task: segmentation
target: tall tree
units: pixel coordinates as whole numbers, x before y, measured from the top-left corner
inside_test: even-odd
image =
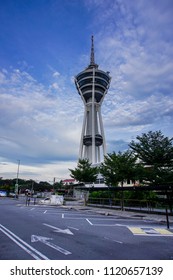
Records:
[[[128,150],[129,151],[123,152],[125,153],[119,152],[116,154],[115,152],[107,154],[104,159],[104,161],[101,165],[100,169],[100,173],[102,174],[105,179],[106,184],[113,186],[117,186],[120,182],[122,187],[124,183],[124,181],[129,180],[133,180],[138,179],[139,175],[140,168],[139,167],[137,163],[136,165],[136,157],[132,152]]]
[[[78,167],[73,170],[74,169],[69,169],[71,173],[70,176],[80,182],[88,183],[92,183],[96,181],[98,173],[98,169],[97,167],[93,167],[91,163],[90,164],[88,159],[79,159],[79,161],[77,166]]]
[[[160,130],[155,132],[149,131],[148,133],[144,133],[140,136],[137,136],[136,139],[138,140],[137,142],[133,141],[129,144],[129,146],[137,157],[145,164],[146,168],[145,174],[148,181],[155,184],[163,184],[172,181],[173,177],[173,138],[169,138],[164,136]]]

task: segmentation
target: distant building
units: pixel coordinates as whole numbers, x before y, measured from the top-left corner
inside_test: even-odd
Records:
[[[77,181],[74,179],[65,179],[63,180],[62,181],[63,185],[68,185],[75,184]]]

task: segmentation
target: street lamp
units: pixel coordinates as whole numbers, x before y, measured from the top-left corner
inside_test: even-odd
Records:
[[[15,196],[17,199],[18,195],[18,184],[19,172],[20,160],[18,160],[18,163],[17,174],[15,188]]]

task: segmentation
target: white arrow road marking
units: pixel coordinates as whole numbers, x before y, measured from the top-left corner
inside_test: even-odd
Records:
[[[64,229],[64,230],[51,225],[44,223],[42,224],[46,226],[54,229],[54,232],[58,232],[66,234],[73,235],[73,233],[68,229]]]
[[[45,244],[50,247],[60,252],[65,255],[68,255],[72,253],[68,251],[48,241],[48,240],[52,240],[52,238],[43,237],[43,236],[32,235],[31,238],[31,242],[35,242],[39,241],[43,243],[44,244]]]

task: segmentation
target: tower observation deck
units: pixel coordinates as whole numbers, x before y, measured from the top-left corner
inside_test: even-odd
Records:
[[[83,101],[85,109],[81,137],[79,153],[79,159],[88,158],[90,163],[95,164],[100,162],[106,153],[106,146],[102,119],[101,112],[101,106],[104,98],[107,93],[110,83],[111,78],[108,73],[98,69],[98,65],[95,63],[94,52],[94,39],[92,35],[91,40],[91,45],[90,64],[85,70],[81,72],[75,77],[75,81],[76,87]],[[100,152],[102,148],[102,153]]]

